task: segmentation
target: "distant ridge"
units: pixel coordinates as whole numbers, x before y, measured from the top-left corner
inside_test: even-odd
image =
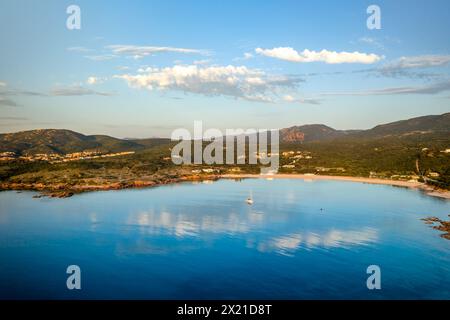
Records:
[[[329,140],[346,136],[352,132],[356,132],[354,130],[350,131],[342,130],[337,130],[322,124],[311,124],[309,125],[296,126],[280,130],[280,135],[282,142],[303,142],[322,141]]]
[[[326,141],[345,137],[359,139],[379,138],[393,136],[399,136],[430,133],[450,133],[450,113],[446,113],[441,115],[434,115],[418,117],[380,125],[368,130],[337,130],[322,124],[316,124],[290,127],[280,131],[280,138],[282,142],[292,143],[295,142],[303,142]]]
[[[39,129],[14,133],[0,134],[0,152],[11,151],[20,154],[55,153],[60,154],[64,154],[88,150],[97,150],[107,152],[117,152],[143,149],[160,143],[169,141],[169,139],[142,139],[130,140],[120,139],[104,135],[84,135],[80,133],[64,129]]]
[[[373,137],[380,137],[394,135],[399,135],[432,132],[436,133],[441,132],[450,132],[450,113],[445,113],[441,115],[432,115],[413,118],[407,120],[403,120],[377,126],[369,130],[358,133],[358,136]]]
[[[39,129],[12,133],[0,134],[0,152],[12,151],[20,155],[43,153],[51,153],[64,154],[88,150],[97,150],[107,152],[135,151],[170,142],[170,139],[160,138],[138,139],[121,139],[103,135],[87,135],[64,129]],[[354,139],[377,139],[387,137],[398,137],[420,135],[433,133],[450,134],[450,112],[440,115],[432,115],[413,118],[380,125],[368,130],[337,130],[322,124],[313,124],[291,127],[280,130],[280,141],[286,143],[302,143],[326,141],[349,138]]]

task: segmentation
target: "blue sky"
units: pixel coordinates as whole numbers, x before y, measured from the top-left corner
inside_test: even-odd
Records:
[[[224,128],[279,128],[309,123],[323,123],[338,129],[364,129],[382,123],[428,114],[439,114],[450,111],[450,44],[448,32],[450,28],[450,1],[440,1],[180,1],[5,1],[0,2],[0,133],[39,128],[66,128],[88,134],[107,134],[119,137],[169,136],[173,129],[180,127],[192,128],[194,120],[203,120],[206,127]],[[67,8],[72,3],[81,8],[81,30],[66,29]],[[368,30],[366,8],[373,3],[381,8],[381,30]]]

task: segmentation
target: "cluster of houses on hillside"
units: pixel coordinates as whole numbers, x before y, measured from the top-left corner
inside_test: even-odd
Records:
[[[113,153],[106,153],[99,151],[86,151],[71,153],[63,155],[52,153],[47,154],[45,153],[41,153],[26,155],[19,155],[14,152],[9,151],[5,152],[0,152],[0,161],[23,160],[32,162],[35,161],[46,161],[52,163],[58,163],[74,161],[113,157],[134,154],[134,151],[129,151]]]
[[[1,152],[0,155],[0,161],[7,161],[16,159],[16,153],[14,152]]]
[[[296,167],[296,162],[297,164],[299,160],[304,159],[308,160],[313,158],[310,152],[306,151],[284,151],[286,152],[282,152],[282,157],[285,161],[289,161],[289,163],[287,164],[282,165],[282,168],[288,169],[292,169]]]

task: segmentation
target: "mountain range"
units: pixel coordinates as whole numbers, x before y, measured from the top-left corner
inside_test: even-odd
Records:
[[[121,139],[112,137],[105,135],[84,135],[80,133],[65,129],[39,129],[35,130],[23,131],[14,133],[0,134],[0,153],[5,151],[14,152],[21,155],[30,154],[48,153],[64,154],[89,150],[97,150],[107,152],[137,151],[161,144],[169,142],[170,139],[157,138],[141,139]]]
[[[39,129],[12,133],[0,134],[0,152],[14,152],[21,155],[27,154],[48,153],[64,154],[94,149],[106,152],[137,151],[170,142],[170,139],[162,138],[136,139],[121,139],[103,135],[87,135],[64,129]],[[280,140],[284,143],[303,143],[351,139],[364,140],[423,135],[430,134],[438,134],[444,137],[450,137],[450,112],[440,115],[430,115],[379,125],[367,130],[337,130],[322,124],[311,124],[291,127],[280,130]]]
[[[353,138],[360,139],[385,138],[395,136],[400,136],[433,133],[450,133],[450,113],[446,113],[441,115],[434,115],[424,116],[378,125],[371,129],[365,130],[337,130],[322,124],[314,124],[298,126],[282,129],[280,132],[280,138],[282,142],[303,142],[326,141],[332,140],[338,138]]]

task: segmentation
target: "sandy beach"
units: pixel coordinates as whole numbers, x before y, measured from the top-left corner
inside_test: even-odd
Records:
[[[434,188],[421,182],[405,181],[371,178],[343,176],[331,176],[299,174],[281,174],[269,175],[247,174],[226,174],[221,176],[222,178],[229,179],[251,178],[272,179],[291,179],[314,180],[328,180],[341,181],[356,182],[374,184],[390,185],[395,186],[419,189],[423,191],[428,195],[448,199],[450,199],[450,191],[443,190]]]

